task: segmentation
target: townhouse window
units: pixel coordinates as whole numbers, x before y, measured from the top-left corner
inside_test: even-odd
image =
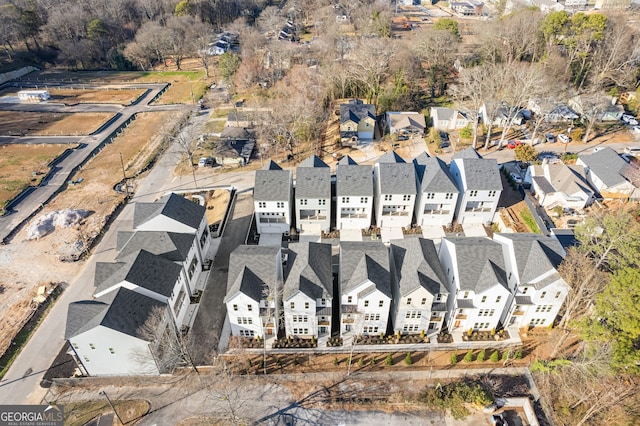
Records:
[[[512,272],[509,272],[508,279],[509,280],[510,280],[512,276]]]
[[[427,300],[426,298],[422,298],[421,303],[422,305],[426,305],[426,300]]]
[[[476,197],[478,193],[478,191],[476,190],[472,190],[471,192],[470,190],[469,196],[472,197]]]
[[[290,307],[291,309],[295,309],[295,302],[290,302]]]
[[[368,197],[361,197],[360,199],[360,203],[362,203],[363,204],[368,202]]]
[[[303,205],[307,205],[307,199],[300,199],[300,204]]]
[[[89,343],[90,348],[93,350],[97,349],[96,348],[94,344],[93,343]]]
[[[266,202],[259,202],[258,204],[259,208],[266,208]]]
[[[463,295],[463,299],[464,297],[465,299],[469,297],[469,291],[465,291]]]
[[[433,199],[435,195],[434,193],[426,193],[426,199]]]
[[[528,287],[524,287],[523,289],[522,287],[522,294],[526,294],[527,293],[529,288]]]
[[[109,348],[109,352],[112,354],[115,354],[115,350],[113,348]]]
[[[305,309],[309,309],[309,302],[305,302]]]
[[[561,294],[561,293],[562,292],[558,291],[555,296],[556,299],[560,298]]]
[[[489,197],[495,197],[496,193],[496,191],[494,190],[490,191],[489,192]]]
[[[284,202],[277,202],[277,208],[284,208]]]
[[[350,201],[349,197],[342,197],[342,203],[349,203],[349,199]]]
[[[543,299],[546,295],[547,292],[545,291],[543,291],[540,296],[540,299]]]
[[[250,303],[248,306],[247,304],[247,309],[248,311],[252,311],[252,306]]]
[[[320,199],[319,201],[319,205],[324,206],[326,205],[326,199]]]
[[[366,300],[364,302],[364,307],[368,307],[369,306],[369,302],[370,301]]]
[[[347,299],[347,303],[352,303],[353,299],[353,298],[352,296],[348,296]]]
[[[236,304],[233,305],[233,310],[236,311],[238,311],[238,305]]]
[[[322,298],[324,299],[321,299],[321,305],[324,305],[322,306],[326,305],[326,299]]]
[[[89,363],[90,361],[88,357],[84,356],[83,359],[84,357],[85,362]]]
[[[446,193],[445,198],[447,200],[451,200],[453,197],[453,193]]]
[[[196,269],[198,265],[198,261],[197,257],[194,256],[189,267],[188,274],[189,279],[193,279],[192,278]]]
[[[411,305],[412,301],[412,298],[407,298],[407,305]]]
[[[75,349],[79,349],[79,345],[76,343],[74,343],[72,344]]]
[[[383,307],[384,306],[384,302],[383,301],[379,301],[379,307]]]
[[[429,322],[428,329],[431,330],[432,330],[436,328],[437,323],[431,322],[430,324]]]
[[[497,296],[496,301],[496,303],[499,303],[501,300],[501,296]]]
[[[392,195],[390,194],[385,194],[384,197],[384,201],[391,201],[392,199]]]
[[[437,294],[436,296],[436,300],[434,301],[439,302],[440,302],[442,298],[442,295],[441,294]]]
[[[481,303],[485,303],[487,299],[487,296],[482,296]]]

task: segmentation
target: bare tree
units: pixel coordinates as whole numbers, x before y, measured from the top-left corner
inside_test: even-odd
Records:
[[[193,126],[186,126],[174,139],[178,147],[180,152],[184,158],[192,172],[194,187],[198,189],[195,171],[198,166],[195,160],[196,160],[195,155],[200,146],[202,139],[197,137],[196,130]]]
[[[431,88],[431,100],[436,96],[436,88],[438,96],[443,93],[447,80],[451,73],[458,52],[459,38],[447,30],[435,30],[430,28],[417,32],[417,41],[414,45],[414,50],[418,57],[423,61],[423,65]]]
[[[362,84],[367,90],[367,102],[377,105],[382,83],[387,73],[391,61],[394,55],[393,50],[393,44],[385,40],[378,38],[370,39],[368,38],[359,40],[351,58],[351,75],[354,80]]]
[[[574,104],[578,107],[578,111],[581,115],[581,119],[585,125],[585,130],[583,138],[584,143],[588,142],[596,122],[600,120],[610,101],[599,91],[592,91],[594,92],[585,93],[574,98]]]

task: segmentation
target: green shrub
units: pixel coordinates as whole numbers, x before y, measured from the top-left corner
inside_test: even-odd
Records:
[[[388,367],[389,366],[393,365],[393,358],[391,354],[390,354],[386,357],[385,362],[385,363]]]
[[[497,350],[491,354],[490,359],[491,362],[498,362],[499,360],[499,354]]]
[[[411,353],[409,352],[408,351],[404,359],[405,364],[410,365],[413,363]]]
[[[293,365],[295,366],[299,365],[299,362],[297,357],[294,357],[293,361]]]
[[[476,361],[481,362],[485,362],[486,352],[483,348],[478,354],[476,358]]]
[[[339,363],[339,361],[337,357],[334,357],[333,364],[335,366],[337,366]]]
[[[471,350],[468,350],[463,359],[466,362],[472,362],[473,360],[473,350],[469,349]]]
[[[515,352],[514,357],[516,359],[522,359],[523,355],[523,354],[521,349],[519,349]]]
[[[451,355],[450,360],[450,364],[454,365],[457,364],[457,352],[455,352]]]
[[[507,361],[509,357],[509,351],[504,351],[502,354],[502,361]]]
[[[419,401],[426,405],[428,408],[444,410],[449,410],[452,416],[456,419],[461,420],[470,414],[466,406],[468,404],[473,404],[480,407],[484,407],[490,405],[494,400],[493,395],[482,387],[479,383],[473,382],[453,382],[437,388],[428,387],[419,397]]]
[[[370,366],[371,364],[372,366],[376,364],[376,361],[375,357],[372,357],[369,362]]]
[[[364,362],[362,357],[360,357],[358,361],[358,366],[362,367],[363,365],[364,367]]]

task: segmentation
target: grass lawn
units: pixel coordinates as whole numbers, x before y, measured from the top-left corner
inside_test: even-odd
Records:
[[[67,426],[81,426],[100,415],[109,413],[113,411],[105,397],[104,401],[91,401],[75,403],[68,403],[64,404],[65,419],[64,424]],[[150,408],[149,402],[145,400],[114,400],[112,401],[116,411],[124,423],[131,423],[145,415],[149,412]]]
[[[204,127],[204,133],[221,133],[224,129],[226,122],[225,120],[213,120],[207,122]]]
[[[526,210],[524,210],[520,212],[520,217],[522,220],[528,227],[531,231],[538,234],[542,234],[535,220],[530,212]]]

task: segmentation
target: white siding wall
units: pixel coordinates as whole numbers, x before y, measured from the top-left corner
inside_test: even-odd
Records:
[[[245,332],[253,331],[254,337],[264,337],[263,334],[262,324],[260,316],[259,303],[243,294],[239,294],[227,302],[227,311],[231,328],[231,333],[233,336],[252,337]],[[248,324],[248,319],[251,319],[251,324]]]
[[[289,232],[291,227],[291,204],[287,201],[269,201],[263,202],[255,201],[254,204],[256,224],[258,233],[282,233]]]
[[[331,199],[329,198],[318,199],[308,198],[297,198],[296,196],[295,202],[296,222],[296,226],[298,230],[304,229],[314,225],[320,225],[320,229],[325,232],[330,231],[331,203]],[[324,219],[301,219],[301,212],[304,210],[310,210],[324,217]]]
[[[316,301],[301,292],[300,291],[284,302],[285,331],[287,336],[296,336],[305,337],[318,336],[316,314]],[[306,328],[307,332],[303,332]],[[293,302],[293,308],[291,307]]]
[[[380,194],[378,198],[376,213],[376,226],[381,227],[410,227],[412,222],[415,199],[415,194]]]
[[[431,309],[434,298],[425,288],[420,288],[405,297],[400,297],[398,301],[398,307],[394,322],[394,331],[406,332],[411,333],[429,332],[428,328],[431,315]],[[404,328],[407,324],[407,329]]]
[[[479,190],[474,192],[473,190],[468,190],[459,197],[458,209],[456,215],[459,223],[488,223],[492,222],[497,206],[501,191],[483,191]]]
[[[458,197],[459,193],[423,193],[418,189],[415,212],[416,218],[416,223],[421,226],[434,225],[445,225],[452,224]],[[425,213],[425,206],[429,206],[429,210]],[[431,210],[435,207],[436,211]]]
[[[94,376],[119,375],[158,375],[159,371],[146,341],[116,331],[102,326],[98,326],[69,340],[80,361],[89,375]]]
[[[368,229],[371,225],[373,202],[373,197],[371,196],[362,197],[352,196],[338,196],[337,199],[336,217],[337,229]]]

